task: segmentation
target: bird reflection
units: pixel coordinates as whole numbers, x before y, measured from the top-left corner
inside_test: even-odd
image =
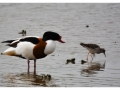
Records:
[[[27,81],[31,82],[32,85],[38,85],[43,86],[47,86],[47,84],[51,79],[51,75],[49,74],[44,74],[38,75],[34,72],[32,73],[23,73],[19,75],[21,81]]]
[[[31,84],[36,85],[47,86],[47,84],[46,83],[51,80],[51,75],[47,74],[48,75],[42,74],[44,75],[36,75],[36,76],[32,82],[34,82]]]
[[[89,63],[88,69],[89,68],[91,70],[96,70],[105,69],[105,65],[106,61],[102,64],[102,63],[95,62]]]
[[[15,85],[20,86],[18,85],[22,86],[20,85],[25,86],[37,86],[35,85],[39,86],[48,87],[52,86],[56,86],[52,81],[51,83],[52,78],[50,74],[39,74],[41,75],[36,74],[36,75],[32,72],[29,73],[29,74],[25,72],[24,73],[20,73],[14,74],[16,73],[10,73],[4,76],[3,78],[5,79],[5,83],[10,83],[10,86],[14,86]],[[18,83],[19,81],[20,83],[21,84]]]
[[[87,68],[81,70],[81,75],[86,76],[87,76],[87,77],[97,73],[99,73],[95,71],[104,71],[101,69],[105,69],[105,63],[107,62],[102,63],[98,62],[91,62],[93,63],[88,63],[88,64]]]

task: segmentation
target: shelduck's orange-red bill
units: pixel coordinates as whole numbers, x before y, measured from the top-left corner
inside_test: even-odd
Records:
[[[61,35],[58,41],[62,43],[66,43],[65,42],[61,40],[62,36]]]

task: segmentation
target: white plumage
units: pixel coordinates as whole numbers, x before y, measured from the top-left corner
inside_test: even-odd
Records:
[[[37,36],[27,36],[22,38],[18,38],[15,40],[9,40],[1,42],[3,43],[10,43],[6,45],[10,46],[10,48],[9,48],[2,53],[0,54],[4,55],[15,56],[20,57],[26,59],[27,59],[28,67],[28,73],[29,71],[30,66],[29,62],[30,64],[30,60],[34,60],[34,71],[36,71],[36,59],[40,59],[45,57],[49,54],[50,54],[55,51],[56,46],[54,41],[58,41],[62,43],[66,43],[60,39],[63,38],[57,33],[49,31],[48,31],[44,33],[42,38],[41,38]]]
[[[33,54],[33,49],[35,45],[30,42],[20,42],[19,44],[18,42],[16,49],[15,47],[15,51],[17,55],[21,55],[27,59],[33,60],[36,59]]]
[[[44,53],[47,55],[52,53],[52,51],[53,53],[56,47],[56,45],[54,41],[53,40],[49,40],[45,42],[47,42],[47,44],[45,48]]]

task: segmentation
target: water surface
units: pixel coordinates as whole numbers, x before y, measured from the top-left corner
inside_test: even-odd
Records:
[[[76,3],[78,4],[44,4],[40,3],[36,4],[19,4],[12,3],[4,4],[0,3],[0,42],[5,40],[24,37],[18,33],[23,30],[23,29],[27,31],[27,35],[42,36],[45,31],[53,31],[58,32],[66,43],[62,44],[56,41],[56,50],[51,54],[45,58],[37,60],[37,68],[36,75],[34,75],[33,70],[33,61],[31,61],[30,74],[28,76],[27,71],[27,60],[21,59],[21,58],[5,56],[1,55],[0,66],[1,71],[0,72],[0,87],[7,86],[16,87],[21,86],[25,86],[25,87],[29,86],[33,87],[34,86],[42,87],[46,86],[51,87],[119,87],[120,85],[120,29],[119,31],[120,25],[120,4],[90,4]],[[93,61],[94,64],[90,64],[86,63],[81,65],[81,60],[85,60],[88,51],[80,45],[80,42],[89,43],[93,43],[97,44],[106,49],[106,59],[103,54],[96,55]],[[51,74],[51,80],[41,80],[40,76],[44,74],[46,75]],[[75,58],[75,64],[70,63],[66,65],[66,60],[71,58]],[[2,52],[8,48],[5,44],[0,44],[0,52]],[[96,67],[97,64],[102,65]],[[89,56],[89,62],[91,59]],[[85,27],[88,25],[90,27]]]

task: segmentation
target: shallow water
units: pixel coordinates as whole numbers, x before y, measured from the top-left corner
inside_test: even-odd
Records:
[[[0,72],[0,87],[6,86],[15,87],[21,86],[25,86],[50,87],[120,87],[120,59],[119,61],[120,55],[120,29],[119,31],[120,25],[120,4],[111,4],[113,3],[107,4],[68,4],[4,4],[0,3],[0,42],[6,40],[22,37],[24,37],[18,33],[24,29],[27,31],[27,35],[42,36],[45,31],[54,31],[59,33],[62,37],[62,39],[67,43],[63,44],[56,42],[56,50],[51,54],[45,58],[37,60],[37,70],[35,75],[33,72],[33,61],[31,61],[30,74],[27,73],[27,60],[21,59],[21,58],[5,56],[1,55],[0,66],[1,71]],[[85,60],[88,51],[80,45],[80,42],[89,43],[93,43],[97,44],[106,49],[106,59],[103,54],[101,54],[95,56],[92,64],[88,63],[81,64],[81,60]],[[51,80],[41,80],[40,76],[44,74],[51,74]],[[2,52],[9,47],[4,44],[0,44],[0,52]],[[66,60],[71,58],[75,58],[75,64],[70,63],[66,64]],[[89,56],[89,63],[91,59]],[[90,27],[85,27],[88,25]]]

